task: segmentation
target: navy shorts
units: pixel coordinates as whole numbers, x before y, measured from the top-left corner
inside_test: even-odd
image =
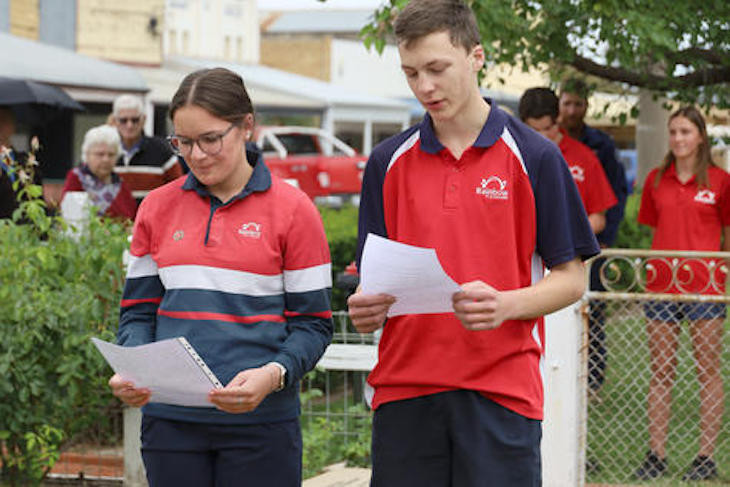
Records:
[[[298,419],[281,422],[247,425],[227,425],[179,422],[144,415],[142,421],[142,455],[150,487],[257,487],[262,486],[301,487],[302,448],[301,433]]]
[[[686,320],[696,321],[702,319],[724,318],[726,314],[726,306],[722,303],[684,302],[662,301],[649,301],[644,304],[644,312],[646,317],[651,320],[677,323]]]
[[[456,390],[382,404],[375,412],[373,423],[372,449],[373,469],[370,487],[507,487],[541,487],[540,441],[542,436],[541,421],[527,418],[505,408],[474,391]]]

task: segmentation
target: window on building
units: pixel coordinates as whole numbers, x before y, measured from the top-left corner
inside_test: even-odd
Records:
[[[182,35],[182,54],[185,55],[189,55],[190,53],[190,36],[188,31],[184,31]]]
[[[227,35],[224,38],[224,58],[227,60],[231,59],[231,37]]]
[[[173,55],[178,54],[178,44],[177,33],[175,29],[170,29],[168,33],[168,50],[169,54]]]
[[[242,61],[244,57],[243,50],[243,38],[239,35],[236,39],[236,58],[238,61]]]

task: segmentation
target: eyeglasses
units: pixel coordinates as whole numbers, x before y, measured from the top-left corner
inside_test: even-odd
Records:
[[[213,156],[218,154],[222,150],[223,144],[222,139],[237,125],[233,122],[225,131],[219,132],[209,132],[201,135],[195,139],[174,135],[166,137],[175,152],[184,157],[188,157],[192,152],[194,145],[197,144],[201,151],[208,155]]]
[[[138,124],[141,119],[140,115],[135,117],[120,117],[116,118],[117,122],[122,125],[126,125],[127,123],[131,123],[134,125]]]

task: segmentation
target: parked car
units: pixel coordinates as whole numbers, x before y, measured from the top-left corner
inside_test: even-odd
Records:
[[[363,172],[367,158],[329,132],[319,128],[298,126],[263,126],[256,131],[254,139],[263,152],[264,160],[272,173],[294,184],[303,190],[310,198],[319,200],[335,197],[344,197],[348,198],[359,197]]]

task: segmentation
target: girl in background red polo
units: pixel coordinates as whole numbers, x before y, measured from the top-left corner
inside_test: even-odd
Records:
[[[655,229],[651,249],[713,251],[730,250],[730,175],[713,163],[704,119],[697,109],[691,106],[678,109],[669,118],[669,151],[662,165],[649,173],[644,186],[638,221]],[[637,478],[644,480],[660,477],[668,471],[665,446],[671,412],[671,396],[676,368],[676,355],[681,321],[688,320],[700,387],[700,438],[698,455],[685,473],[683,480],[704,480],[718,477],[717,467],[712,457],[721,424],[724,404],[721,371],[722,334],[726,305],[717,303],[669,302],[648,302],[645,307],[652,373],[649,387],[648,406],[650,449],[643,463],[636,471]],[[689,293],[724,295],[727,272],[722,260],[705,259],[675,263],[669,259],[651,259],[647,265],[646,289],[651,292],[684,294]],[[676,275],[672,280],[672,268],[677,268]]]

